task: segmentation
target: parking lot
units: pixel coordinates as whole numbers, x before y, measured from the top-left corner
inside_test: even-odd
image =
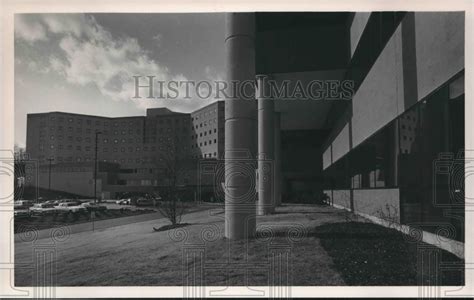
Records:
[[[152,205],[140,206],[128,204],[118,204],[116,200],[105,200],[95,205],[91,199],[85,199],[81,200],[62,200],[55,204],[46,205],[46,207],[53,206],[49,212],[47,207],[43,213],[35,213],[34,208],[38,206],[43,206],[47,202],[37,203],[35,205],[31,202],[24,207],[19,207],[18,200],[15,207],[14,230],[15,234],[27,233],[29,231],[39,231],[63,226],[74,227],[74,231],[81,232],[85,230],[91,230],[95,227],[96,229],[155,219],[163,217],[158,208]],[[198,210],[206,209],[200,206],[193,202],[185,202],[186,213]],[[58,209],[62,203],[74,203],[72,207],[73,209],[81,207],[81,210],[70,210],[66,204],[64,210]]]
[[[103,211],[89,212],[85,211],[76,213],[63,213],[51,214],[40,216],[36,216],[32,215],[28,217],[15,218],[14,225],[14,232],[17,233],[29,230],[40,230],[65,225],[77,224],[110,219],[134,216],[145,214],[153,213],[157,212],[153,209],[145,208],[130,208],[123,207],[119,208],[111,208]]]
[[[119,205],[113,200],[96,204],[89,200],[65,200],[50,201],[39,203],[33,203],[30,201],[16,201],[15,206],[14,233],[24,232],[30,230],[39,230],[51,228],[59,226],[99,221],[118,218],[138,216],[144,214],[154,213],[158,210],[152,206]]]

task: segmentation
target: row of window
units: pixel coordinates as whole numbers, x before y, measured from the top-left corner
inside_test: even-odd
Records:
[[[147,168],[126,168],[128,169],[123,168],[119,170],[119,173],[124,174],[148,174],[157,173],[157,169]]]
[[[77,142],[82,142],[83,140],[88,143],[91,143],[92,140],[91,137],[86,137],[83,139],[84,138],[79,136],[75,138]],[[59,135],[57,137],[54,135],[50,135],[50,140],[55,140],[56,138],[59,140],[63,140],[65,136]],[[73,141],[74,140],[73,136],[67,136],[67,140],[69,141]],[[41,136],[40,138],[40,143],[45,143]]]
[[[432,163],[441,152],[456,152],[464,146],[463,133],[463,95],[454,97],[450,92],[449,84],[441,88],[426,101],[419,102],[390,123],[378,132],[359,145],[342,158],[325,170],[325,177],[329,179],[328,188],[339,189],[379,188],[405,186],[416,186],[418,181],[425,177],[422,173],[414,177],[422,167],[419,162],[427,160],[426,168],[432,168]],[[414,178],[410,184],[403,184],[408,178]],[[430,170],[425,170],[425,175],[429,173]],[[433,179],[430,175],[428,181]]]
[[[156,151],[156,147],[152,146],[154,147],[147,148],[149,147],[144,147],[141,149],[145,152],[147,152],[149,148],[151,152],[152,152]],[[178,149],[180,151],[185,151],[187,150],[187,146],[183,146]],[[119,148],[113,147],[115,148],[111,148],[112,152],[119,152]],[[166,150],[166,147],[162,146],[160,146],[157,148],[161,151]],[[120,150],[120,152],[127,152],[127,150],[125,147],[121,147]],[[102,152],[109,152],[109,148],[106,147],[102,149]],[[134,151],[133,147],[128,147],[128,152],[134,152]],[[141,148],[139,147],[137,147],[135,148],[136,152],[139,152]],[[173,150],[169,150],[170,153],[173,153]]]
[[[197,154],[191,156],[195,159],[206,158],[217,158],[217,152],[213,152],[215,153],[209,153]]]
[[[121,139],[120,141],[125,144],[128,140],[128,143],[133,143],[134,141],[137,143],[141,143],[143,139],[138,138],[136,139],[128,138],[130,139]],[[92,143],[92,140],[89,136],[84,138],[80,136],[75,137],[76,142],[82,142],[83,140],[88,143]],[[52,135],[51,134],[50,139],[50,140],[54,140],[57,138],[58,140],[62,140],[65,138],[61,135],[56,136]],[[69,142],[75,141],[73,136],[67,136],[67,141],[71,141]],[[41,138],[40,137],[39,143],[41,144],[45,144],[45,140]],[[104,143],[108,143],[110,139],[103,139],[102,142]],[[118,139],[113,139],[114,143],[119,143]]]
[[[217,157],[217,152],[213,152],[215,153],[206,153],[202,154],[202,158],[208,158]]]
[[[134,134],[133,130],[129,129],[127,132],[127,130],[117,131],[118,130],[112,131],[112,135],[119,135]],[[60,132],[64,132],[64,128],[61,126],[56,127],[52,126],[51,125],[50,130],[51,131],[55,131],[56,129]],[[85,130],[85,134],[95,134],[96,131],[92,131],[92,130],[88,128],[86,129]],[[82,134],[83,132],[82,128],[78,127],[76,129],[76,133]],[[67,131],[70,132],[74,132],[74,128],[72,127],[67,127]],[[105,130],[104,131],[100,131],[101,134],[108,135],[109,131]],[[135,129],[135,134],[140,135],[142,130],[138,129],[136,131]],[[42,130],[40,132],[40,136],[44,136],[46,131]]]
[[[217,143],[217,139],[213,139],[215,140],[211,140],[202,142],[200,142],[198,147],[198,143],[197,143],[193,145],[191,145],[191,149],[200,147],[204,146],[211,145],[214,143],[215,144]]]
[[[52,116],[49,118],[51,122],[53,122],[57,121],[61,123],[65,121],[66,118],[61,116],[59,117]],[[76,123],[79,124],[83,124],[83,119],[81,118],[75,119],[71,117],[67,117],[67,122],[72,123],[74,123],[74,120],[76,120]],[[86,119],[84,123],[88,125],[92,125],[93,123],[93,121],[90,119]],[[98,126],[102,124],[102,121],[98,120],[97,119],[94,123],[94,124]],[[104,126],[105,125],[108,125],[107,121],[103,121]],[[44,122],[41,122],[41,124],[44,124]],[[130,124],[132,124],[131,121]]]
[[[67,119],[67,123],[75,123],[79,125],[85,124],[90,126],[91,125],[102,126],[107,127],[111,126],[116,127],[122,126],[120,127],[130,126],[128,127],[137,126],[141,126],[142,122],[137,120],[133,121],[110,121],[106,120],[102,121],[100,120],[96,120],[77,118],[77,119],[70,117],[66,118],[61,116],[61,117],[52,116],[49,118],[51,122],[56,122],[63,123]],[[173,123],[177,124],[181,123],[185,124],[189,123],[187,118],[161,118],[157,120],[158,124],[171,124]],[[40,127],[47,125],[43,117],[40,123]],[[146,121],[156,125],[156,120],[148,120]]]
[[[165,133],[170,133],[172,132],[177,133],[177,130],[173,130],[169,128],[165,131],[161,128],[157,130],[156,129],[149,131],[152,135],[156,135],[159,133],[161,134],[167,132]],[[123,131],[119,132],[114,130],[113,135],[126,135],[128,131]],[[44,138],[46,135],[45,131],[40,131],[40,135],[39,133],[40,138]],[[108,131],[104,131],[100,133],[103,135],[108,135],[109,133]],[[187,132],[186,128],[182,128],[182,133],[187,133]],[[55,139],[55,135],[50,135],[50,139],[53,140]],[[141,134],[141,131],[137,129],[136,134],[139,135]],[[86,129],[86,134],[91,134],[90,129],[88,129],[87,131]],[[127,134],[133,134],[133,130],[129,130]],[[78,127],[77,133],[82,134],[82,132]],[[63,131],[61,127],[58,127],[58,131],[62,132]],[[58,135],[58,139],[62,139],[62,135]],[[91,140],[91,137],[89,137],[85,138],[89,141]],[[72,128],[71,126],[69,132],[73,132]],[[82,137],[78,137],[76,138],[80,138]]]
[[[188,123],[188,119],[186,118],[167,118],[165,119],[161,118],[157,120],[157,121],[157,123],[161,125],[166,124],[170,125],[173,123],[177,124],[181,123],[186,124]],[[155,125],[156,124],[156,120],[152,120],[148,121],[148,120],[146,121],[150,123],[149,124]]]
[[[77,145],[74,147],[71,145],[67,145],[65,148],[64,145],[60,144],[61,145],[57,145],[57,150],[72,150],[74,149],[78,151],[82,151],[83,150],[87,151],[91,151],[95,148],[94,147]],[[142,148],[140,147],[128,147],[128,152],[133,152],[135,148],[136,153],[142,150],[142,151],[146,152],[150,150],[152,152],[156,151],[156,147],[155,146],[151,146],[151,147],[146,146]],[[109,152],[109,148],[107,147],[100,147],[99,151],[105,152]],[[110,149],[114,152],[119,152],[119,149],[120,148],[115,147]],[[185,151],[187,150],[187,146],[180,146],[180,150]],[[121,147],[120,152],[126,152],[127,149],[125,147]],[[56,149],[55,145],[52,144],[48,147],[53,150]],[[40,145],[39,147],[40,151],[44,151],[44,145]],[[157,148],[160,150],[165,150],[165,147],[162,145]]]
[[[199,133],[199,137],[207,136],[208,133],[209,135],[212,134],[212,130],[207,130],[209,131],[206,131]],[[196,135],[191,135],[191,139],[196,139],[198,138],[198,134],[194,134]],[[214,132],[215,133],[217,133],[217,129],[215,127]]]
[[[156,129],[152,129],[147,132],[147,133],[151,133],[153,135],[157,135],[158,133],[162,134],[163,133],[170,133],[172,132],[177,133],[179,130],[179,128],[173,128],[175,129],[169,128],[158,128],[158,130]],[[188,131],[184,126],[181,130],[181,132],[186,133]]]
[[[60,166],[56,166],[50,170],[52,173],[71,172],[84,172],[89,171],[92,169],[90,167],[86,167],[82,166],[81,167],[73,166],[62,165]],[[132,169],[120,169],[120,173],[125,174],[148,174],[159,173],[159,169],[145,168],[136,168]],[[50,171],[49,168],[41,168],[41,173],[45,173]]]
[[[99,159],[99,161],[105,162],[124,163],[128,162],[129,163],[151,163],[159,161],[162,162],[164,158],[143,157],[145,158],[138,158],[134,159],[130,158],[126,159],[124,158],[120,159],[114,158],[116,159]],[[94,159],[91,157],[70,156],[66,157],[59,156],[57,157],[53,157],[51,158],[53,162],[55,161],[60,163],[63,162],[93,162]],[[46,161],[43,157],[42,161]]]
[[[99,161],[107,162],[122,163],[150,163],[158,161],[163,161],[163,158],[157,158],[146,157],[142,158],[138,158],[134,159],[130,158],[126,159],[125,158],[119,159],[99,159]],[[70,156],[65,157],[59,156],[55,158],[53,157],[53,161],[62,162],[91,162],[95,160],[92,157]]]
[[[153,180],[153,181],[149,179],[142,179],[140,180],[120,180],[116,183],[119,185],[136,186],[157,186],[158,184],[158,180]]]
[[[141,143],[143,139],[136,139],[134,140],[131,138],[128,139],[115,139],[114,138],[113,143],[117,144],[120,143],[132,143],[136,142],[137,143]],[[82,137],[76,137],[75,140],[78,142],[82,142],[83,140],[88,143],[91,143],[92,141],[90,137],[87,137],[83,139]],[[164,142],[165,141],[169,142],[171,141],[171,137],[170,137],[165,138],[161,137],[157,140],[160,142]],[[40,150],[44,148],[43,144],[45,144],[45,140],[41,139],[39,140],[40,146]],[[71,142],[74,141],[74,140],[73,136],[67,136],[67,140]],[[102,139],[102,142],[105,144],[109,143],[109,139],[105,138],[107,139]],[[64,136],[60,135],[56,138],[59,140],[63,140]],[[153,142],[157,141],[153,138],[148,138],[148,141]],[[55,140],[56,136],[52,135],[51,134],[50,139],[51,140]],[[50,148],[53,149],[54,147]]]
[[[102,158],[98,158],[98,161],[104,162],[123,163],[121,164],[127,163],[131,164],[136,163],[141,164],[150,163],[163,162],[165,158],[161,157],[143,157],[141,158],[114,158],[108,159]],[[90,156],[83,156],[85,157],[77,156],[69,156],[65,157],[61,156],[53,157],[50,158],[53,163],[74,162],[93,162],[94,158]],[[196,159],[203,158],[217,158],[217,151],[212,153],[207,153],[192,155],[191,157]],[[43,162],[49,162],[44,156],[40,156],[39,160]]]
[[[336,162],[324,171],[324,176],[327,180],[325,189],[352,189],[397,188],[399,195],[399,214],[401,224],[417,226],[421,224],[449,224],[453,226],[453,239],[464,242],[464,211],[465,205],[464,190],[465,186],[464,131],[464,77],[462,76],[441,87],[427,99],[416,104]],[[437,232],[438,226],[425,226],[423,230]]]

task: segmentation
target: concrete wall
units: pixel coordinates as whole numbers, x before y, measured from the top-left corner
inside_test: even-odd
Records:
[[[384,219],[388,217],[392,218],[391,221],[400,222],[400,203],[399,188],[393,189],[357,189],[353,190],[354,204],[354,209],[356,213],[368,214],[369,215]]]
[[[464,12],[417,12],[407,13],[375,61],[353,97],[352,106],[352,149],[357,146],[393,120],[418,101],[423,99],[464,69]],[[389,225],[394,222],[400,223],[400,190],[396,188],[376,189],[328,190],[324,192],[330,196],[333,204],[338,207],[350,207],[350,198],[352,192],[354,212],[373,220],[386,221]],[[327,168],[349,151],[349,133],[344,128],[323,152],[323,169]],[[356,13],[350,30],[351,36],[351,54],[353,55],[369,17]],[[403,207],[404,225],[407,219],[419,220],[419,206],[408,204]],[[453,84],[451,90],[454,97],[463,93],[463,78]]]
[[[464,68],[464,12],[446,12],[442,13],[436,12],[416,12],[415,17],[416,51],[417,63],[418,96],[420,100],[438,87]]]
[[[51,171],[51,189],[57,191],[61,191],[90,197],[94,195],[94,189],[93,172],[88,171],[80,172],[59,172]],[[48,189],[49,185],[49,174],[45,168],[45,172],[40,171],[38,175],[38,184],[40,188]],[[101,180],[97,179],[97,185],[98,195],[100,195],[101,189]]]
[[[352,147],[355,147],[402,113],[411,105],[422,99],[456,74],[464,69],[464,12],[417,12],[407,14],[382,51],[353,98],[352,135]],[[326,149],[323,165],[325,169],[347,152],[348,139],[346,130],[342,130],[332,142],[332,162],[328,163],[328,149]],[[351,52],[356,45],[369,18],[368,13],[356,13],[351,28]]]
[[[339,134],[335,139],[332,144],[332,162],[335,162],[349,152],[350,148],[349,139],[349,124],[346,124],[343,128]]]
[[[369,12],[356,12],[354,16],[350,30],[351,55],[351,57],[353,56],[361,37],[369,19],[371,13]]]
[[[355,147],[363,141],[396,117],[404,110],[403,97],[403,67],[401,46],[401,26],[399,26],[383,50],[353,98],[353,115],[352,119],[353,147]]]
[[[333,190],[332,192],[332,196],[331,200],[333,205],[338,205],[336,206],[344,207],[350,209],[350,190]],[[330,196],[331,198],[331,194],[327,194]]]
[[[331,153],[331,149],[332,145],[328,145],[330,146],[323,152],[323,170],[330,166],[332,164]]]

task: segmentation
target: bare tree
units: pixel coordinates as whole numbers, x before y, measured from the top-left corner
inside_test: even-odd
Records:
[[[394,205],[390,204],[386,204],[385,207],[383,207],[379,208],[376,212],[380,219],[384,220],[388,224],[389,228],[400,228],[399,219],[400,218],[398,208]]]
[[[159,192],[155,191],[149,194],[148,193],[148,198],[154,202],[161,214],[167,218],[173,226],[180,224],[183,215],[185,211],[185,206],[180,197],[180,184],[186,172],[185,165],[185,158],[181,152],[182,149],[179,149],[179,141],[178,137],[168,137],[164,145],[164,152],[160,152],[159,160],[155,165],[157,170],[161,170],[161,172],[155,172],[156,183],[157,182],[161,183]]]
[[[17,200],[21,199],[23,196],[25,182],[26,176],[26,166],[27,156],[24,148],[20,148],[16,143],[14,146],[14,166],[13,164],[14,172],[15,187],[14,192],[14,199]]]

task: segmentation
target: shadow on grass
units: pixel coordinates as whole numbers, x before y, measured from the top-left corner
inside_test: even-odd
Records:
[[[174,224],[176,225],[171,224],[162,226],[158,228],[153,227],[153,229],[156,233],[157,232],[165,231],[173,229],[188,226],[193,224],[187,223],[181,223],[179,224]]]
[[[328,224],[316,227],[310,235],[319,238],[322,246],[332,258],[336,269],[340,272],[345,282],[350,285],[464,285],[464,261],[448,252],[422,242],[410,242],[398,231],[371,223],[345,222]],[[435,263],[433,255],[429,260],[419,254],[419,249],[439,251],[438,261]],[[448,263],[459,267],[459,269],[443,272],[439,264]]]
[[[312,214],[322,214],[337,215],[338,213],[339,212],[329,211],[290,211],[286,212],[276,211],[271,214],[276,215],[281,215],[300,214],[308,215]]]

